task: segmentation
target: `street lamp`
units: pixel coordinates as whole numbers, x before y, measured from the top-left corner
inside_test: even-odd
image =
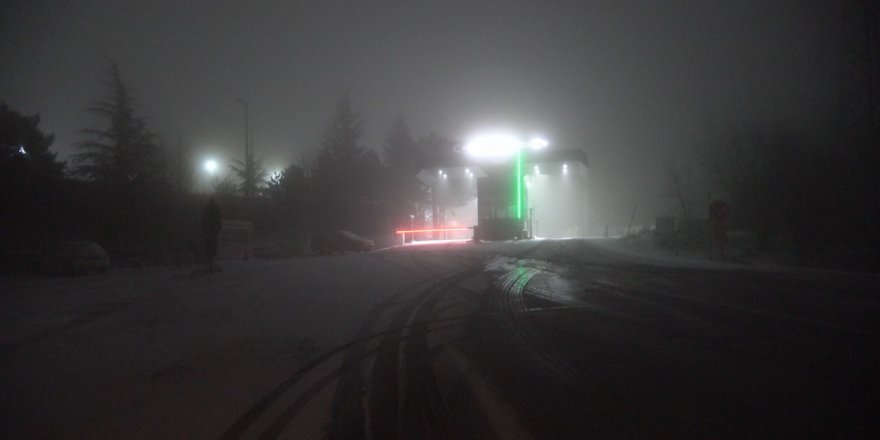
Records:
[[[212,159],[210,159],[205,161],[204,165],[204,169],[213,177],[215,173],[218,168],[218,165],[216,161]]]
[[[206,159],[203,165],[204,170],[208,172],[210,176],[210,185],[215,188],[217,183],[216,174],[219,168],[218,162],[213,159]]]
[[[249,141],[249,111],[248,103],[240,97],[236,100],[244,107],[245,125],[245,154],[244,167],[245,175],[243,176],[245,180],[244,185],[244,194],[246,202],[246,212],[250,215],[250,204],[251,190],[256,183],[254,182],[253,155],[252,147]]]

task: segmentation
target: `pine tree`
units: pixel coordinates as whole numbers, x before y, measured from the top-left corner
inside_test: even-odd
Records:
[[[249,150],[245,161],[236,159],[231,161],[230,168],[241,181],[239,187],[240,193],[244,196],[245,200],[250,200],[257,195],[260,190],[261,185],[266,179],[267,174],[262,164],[262,159],[254,158],[252,150]]]
[[[64,164],[56,160],[56,155],[48,150],[54,139],[54,134],[45,135],[38,127],[40,120],[39,114],[31,116],[25,116],[11,109],[4,103],[0,103],[0,181],[8,183],[28,184],[35,179],[61,179],[63,171]],[[3,185],[5,190],[8,185]]]
[[[126,85],[122,81],[116,62],[110,62],[110,79],[104,83],[109,89],[109,95],[93,103],[87,110],[106,120],[107,128],[92,128],[81,130],[89,139],[78,143],[77,147],[80,152],[72,156],[75,165],[75,173],[85,178],[113,187],[130,187],[133,183],[157,180],[161,177],[161,153],[155,143],[155,136],[149,131],[143,118],[135,116],[134,108],[135,101]]]
[[[359,115],[352,108],[347,90],[341,96],[325,131],[322,142],[312,173],[314,179],[316,195],[315,214],[324,228],[351,228],[357,224],[361,224],[366,220],[363,216],[370,214],[376,203],[379,190],[378,176],[379,160],[375,152],[365,149],[360,142],[363,132]]]
[[[409,224],[410,215],[416,214],[417,207],[426,203],[426,193],[422,185],[416,177],[419,170],[420,154],[419,147],[412,135],[405,119],[401,117],[397,119],[387,134],[383,149],[385,172],[384,189],[383,193],[386,197],[385,203],[388,208],[391,223],[395,225]]]
[[[63,177],[64,163],[58,162],[49,148],[53,141],[53,135],[44,134],[39,128],[40,115],[25,116],[7,107],[5,103],[0,103],[0,242],[5,249],[9,249],[21,240],[27,241],[28,234],[59,230],[67,220],[64,215],[58,215],[64,210],[59,206],[67,201]]]

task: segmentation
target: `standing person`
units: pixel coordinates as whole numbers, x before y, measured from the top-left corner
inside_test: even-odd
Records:
[[[215,259],[217,255],[217,246],[218,236],[222,228],[222,217],[218,206],[213,197],[209,199],[207,206],[202,213],[202,231],[206,238],[206,256],[208,260],[208,265],[209,271],[215,270]]]

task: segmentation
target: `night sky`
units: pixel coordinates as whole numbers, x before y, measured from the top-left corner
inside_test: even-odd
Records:
[[[556,148],[582,148],[591,157],[591,232],[600,231],[600,225],[626,223],[634,202],[649,206],[661,192],[659,160],[698,143],[711,127],[738,121],[783,124],[799,128],[827,125],[836,107],[840,16],[834,1],[582,1],[560,2],[494,1],[112,1],[4,1],[0,14],[0,99],[21,112],[42,114],[42,130],[56,133],[54,149],[63,158],[70,154],[82,128],[97,124],[95,118],[82,110],[106,92],[100,82],[107,72],[106,56],[116,60],[152,130],[174,141],[180,132],[198,161],[210,155],[225,160],[243,156],[243,110],[236,97],[249,101],[255,151],[270,171],[296,161],[302,152],[316,147],[336,99],[347,88],[364,121],[366,146],[378,149],[395,118],[405,116],[417,137],[435,133],[463,140],[487,128],[510,130],[523,136],[545,135]],[[643,210],[638,219],[646,222],[656,213]]]

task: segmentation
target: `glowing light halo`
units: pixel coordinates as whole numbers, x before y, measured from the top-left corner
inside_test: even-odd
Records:
[[[209,159],[204,162],[204,168],[208,173],[213,174],[216,172],[219,167],[218,163],[214,160],[213,159]]]
[[[504,159],[513,156],[523,147],[523,143],[515,136],[506,134],[489,134],[476,137],[466,143],[464,148],[465,152],[473,157],[493,159]]]
[[[549,144],[549,143],[546,139],[538,137],[533,137],[529,142],[529,147],[533,149],[534,150],[540,150],[546,148]]]

